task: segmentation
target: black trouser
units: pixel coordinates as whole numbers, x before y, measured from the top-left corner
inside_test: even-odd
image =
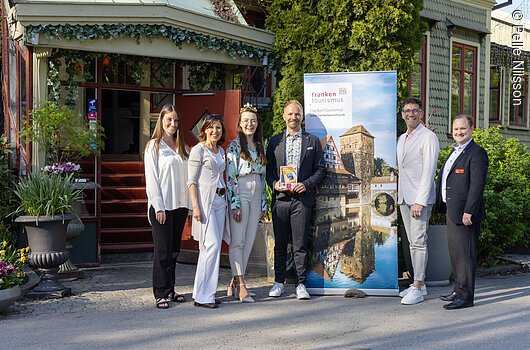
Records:
[[[272,215],[275,239],[274,256],[275,282],[281,283],[285,283],[286,273],[287,245],[292,236],[294,259],[297,275],[297,280],[298,284],[305,284],[307,268],[308,248],[309,233],[312,210],[312,205],[307,204],[297,196],[293,196],[275,201],[272,208]]]
[[[167,297],[170,293],[174,291],[175,279],[175,270],[178,253],[179,255],[183,228],[188,214],[188,208],[180,208],[166,212],[166,220],[164,225],[160,224],[156,219],[156,214],[152,205],[149,210],[149,216],[152,227],[152,233],[154,245],[153,278],[153,291],[155,299]]]
[[[452,272],[454,280],[454,290],[459,298],[469,302],[474,302],[475,278],[477,259],[477,244],[480,231],[480,223],[476,223],[470,226],[458,225],[447,219],[447,230],[448,244],[452,268]]]

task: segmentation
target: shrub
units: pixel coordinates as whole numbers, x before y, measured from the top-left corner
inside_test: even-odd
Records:
[[[11,151],[8,147],[8,143],[4,135],[0,135],[0,142],[2,149],[0,156],[0,223],[5,225],[6,229],[9,231],[13,231],[13,224],[10,215],[16,208],[18,206],[18,202],[13,190],[16,182],[16,178],[12,170],[8,166],[8,160],[7,156]],[[4,241],[1,238],[0,241]]]
[[[496,262],[496,256],[502,253],[509,247],[520,246],[527,246],[530,242],[530,216],[526,210],[526,206],[530,201],[530,154],[527,147],[515,138],[506,138],[501,135],[499,127],[491,127],[486,130],[476,129],[473,135],[475,141],[487,151],[489,159],[489,166],[484,195],[486,215],[479,240],[479,260],[484,264],[489,265]]]
[[[89,125],[87,118],[77,113],[65,105],[60,106],[53,101],[47,100],[42,102],[39,106],[31,111],[32,125],[24,126],[20,132],[20,136],[27,137],[27,141],[33,141],[38,143],[44,148],[47,164],[59,164],[69,161],[76,161],[84,157],[98,155],[105,144],[102,139],[104,135],[104,129],[98,124],[93,124]]]

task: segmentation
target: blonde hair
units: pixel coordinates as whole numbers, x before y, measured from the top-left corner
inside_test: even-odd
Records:
[[[297,106],[300,110],[302,115],[303,115],[303,107],[301,103],[297,100],[288,100],[284,105],[284,112],[289,105],[293,104]]]

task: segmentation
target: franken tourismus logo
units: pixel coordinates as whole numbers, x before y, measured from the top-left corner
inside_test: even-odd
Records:
[[[347,93],[347,89],[345,88],[339,88],[339,92],[332,91],[312,92],[311,95],[311,102],[314,103],[340,103],[344,102],[344,98],[339,96],[340,95],[346,95]]]

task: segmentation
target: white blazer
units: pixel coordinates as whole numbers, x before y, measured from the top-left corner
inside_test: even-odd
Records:
[[[437,136],[430,130],[420,123],[410,137],[406,133],[401,135],[398,140],[397,147],[397,155],[399,176],[398,177],[398,204],[407,204],[412,205],[416,203],[424,206],[435,203],[435,185],[434,178],[436,173],[439,150],[439,142]]]
[[[188,188],[194,183],[197,187],[197,192],[199,205],[203,222],[201,223],[194,219],[192,221],[192,237],[203,246],[206,230],[210,221],[210,213],[219,182],[225,184],[224,177],[224,169],[218,169],[217,163],[214,157],[206,148],[202,142],[200,142],[193,147],[190,153],[188,163]],[[228,245],[230,242],[229,219],[228,210],[226,211],[225,226],[222,238]],[[225,158],[225,152],[219,145],[219,151]],[[227,197],[225,194],[225,201]]]

